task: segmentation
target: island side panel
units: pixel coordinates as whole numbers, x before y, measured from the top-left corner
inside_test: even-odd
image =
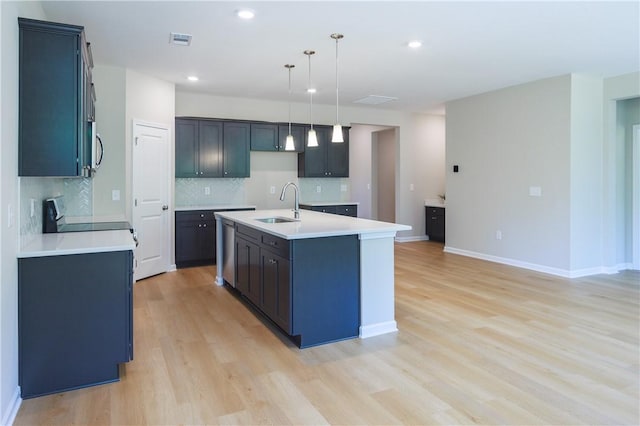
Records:
[[[224,231],[223,218],[216,215],[216,277],[215,281],[216,285],[220,286],[224,286],[223,271],[223,254],[224,246],[223,242],[224,234],[223,236]]]
[[[395,320],[394,295],[394,240],[395,232],[391,233],[367,234],[360,234],[360,279],[361,315],[359,337],[365,338],[387,333],[397,331],[397,324]]]
[[[298,343],[301,348],[357,337],[359,332],[360,312],[360,262],[359,243],[357,235],[293,240],[292,249],[292,321],[292,334],[299,339]]]

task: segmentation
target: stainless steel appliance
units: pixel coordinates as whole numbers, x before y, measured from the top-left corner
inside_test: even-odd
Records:
[[[223,222],[223,278],[226,283],[235,288],[236,284],[235,279],[235,233],[234,222],[224,219]]]

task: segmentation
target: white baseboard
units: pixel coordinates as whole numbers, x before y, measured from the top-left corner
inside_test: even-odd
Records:
[[[360,338],[367,338],[393,332],[398,331],[397,326],[397,322],[395,320],[363,326],[360,326],[360,330],[359,335]]]
[[[17,415],[19,409],[21,405],[22,400],[20,397],[20,388],[16,387],[15,391],[11,399],[7,408],[2,417],[1,425],[5,426],[9,426],[13,424]]]
[[[396,236],[395,241],[401,243],[409,242],[422,241],[428,241],[428,237],[425,235],[423,236],[415,236],[401,237],[397,237]]]
[[[571,270],[556,268],[543,265],[526,262],[513,259],[496,256],[445,246],[443,252],[461,255],[465,256],[493,262],[522,268],[567,278],[576,278],[599,274],[614,274],[626,268],[622,267],[624,264],[617,265],[613,267],[606,267],[602,266],[590,268]]]

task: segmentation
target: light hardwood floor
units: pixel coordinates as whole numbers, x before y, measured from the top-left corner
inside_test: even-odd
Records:
[[[135,359],[125,366],[121,382],[23,401],[15,424],[313,424],[618,424],[639,425],[639,396],[640,274],[635,271],[570,280],[441,252],[442,244],[423,242],[396,244],[396,315],[400,332],[364,340],[356,339],[300,350],[266,324],[226,289],[214,286],[214,267],[184,269],[135,283]]]

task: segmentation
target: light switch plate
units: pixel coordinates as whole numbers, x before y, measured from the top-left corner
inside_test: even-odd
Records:
[[[112,191],[112,201],[119,201],[120,199],[120,191],[116,189],[115,189],[113,190]]]
[[[341,190],[341,192],[347,192],[347,185],[345,184],[341,184],[340,188]]]
[[[322,189],[320,185],[317,185],[316,187],[316,191],[317,193],[321,193],[322,191]]]
[[[537,186],[530,186],[529,189],[529,195],[531,196],[540,197],[541,195],[541,187]]]
[[[210,195],[211,193],[210,187],[209,186],[205,186],[207,187],[204,187],[204,191],[205,195]]]
[[[276,190],[275,186],[270,186],[270,194],[275,194],[275,190]]]

